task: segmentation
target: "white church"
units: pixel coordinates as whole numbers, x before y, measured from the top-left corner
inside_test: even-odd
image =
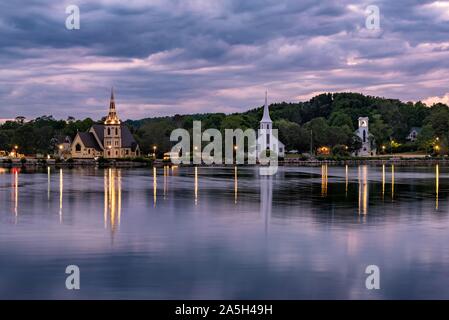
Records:
[[[363,157],[374,156],[376,155],[376,148],[374,138],[374,136],[369,133],[369,117],[358,117],[358,129],[354,132],[360,139],[362,143],[361,148],[353,153],[353,156],[359,156]]]
[[[285,155],[285,146],[277,137],[273,135],[272,126],[272,121],[270,117],[267,96],[267,91],[265,94],[265,101],[263,113],[263,116],[260,122],[259,135],[257,141],[257,154],[259,155],[263,150],[267,150],[274,151],[279,157],[283,158]]]

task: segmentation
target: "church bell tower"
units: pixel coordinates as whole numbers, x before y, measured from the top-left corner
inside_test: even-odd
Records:
[[[106,118],[104,124],[104,158],[119,158],[121,155],[121,124],[120,120],[117,115],[116,110],[114,95],[113,89],[111,89],[111,94],[109,110],[108,116]]]

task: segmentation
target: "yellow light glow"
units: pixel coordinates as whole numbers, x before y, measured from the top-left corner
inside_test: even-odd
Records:
[[[198,169],[199,168],[195,167],[195,171],[194,186],[195,205],[197,205],[198,201]]]
[[[438,210],[439,198],[439,165],[437,164],[435,168],[435,188],[436,198],[435,209]]]
[[[154,207],[156,207],[157,197],[157,171],[156,167],[153,167],[153,201]]]
[[[235,205],[237,203],[238,195],[238,177],[237,166],[235,166],[234,169],[234,201]]]
[[[321,174],[322,180],[321,189],[321,193],[322,197],[326,197],[327,195],[328,176],[328,168],[327,164],[321,166]]]

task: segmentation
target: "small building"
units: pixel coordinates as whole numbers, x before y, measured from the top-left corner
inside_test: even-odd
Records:
[[[421,128],[419,127],[412,127],[407,137],[406,136],[406,140],[413,142],[415,142],[417,140],[418,136],[421,131]]]
[[[78,132],[71,145],[71,154],[72,158],[90,158],[101,157],[113,159],[118,158],[136,157],[140,155],[140,148],[127,126],[121,122],[116,111],[114,94],[111,90],[111,97],[110,101],[109,112],[103,124],[95,124],[90,128],[88,132]]]
[[[376,148],[375,143],[374,136],[369,133],[369,117],[358,117],[358,124],[359,126],[355,133],[360,139],[362,143],[360,149],[355,151],[353,154],[355,156],[367,157],[368,156],[376,156]]]
[[[267,91],[265,97],[265,101],[263,113],[263,116],[260,122],[260,133],[257,139],[257,153],[260,154],[263,150],[267,150],[274,151],[279,157],[283,158],[285,155],[285,146],[277,137],[273,135],[272,128],[272,121],[269,114],[269,109],[267,99]]]

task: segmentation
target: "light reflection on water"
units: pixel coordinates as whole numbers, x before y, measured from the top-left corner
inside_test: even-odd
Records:
[[[126,170],[111,168],[61,169],[47,168],[41,172],[32,172],[22,169],[0,170],[0,200],[3,205],[0,217],[0,298],[261,298],[265,299],[286,298],[449,298],[449,273],[448,168],[439,166],[416,168],[381,166],[336,167],[324,165],[319,167],[284,167],[273,177],[259,177],[257,168],[235,167],[221,168],[199,167],[186,168],[170,167]],[[82,276],[81,291],[65,291],[65,266],[75,264],[80,267]],[[381,269],[381,291],[365,290],[365,266],[376,263]]]

